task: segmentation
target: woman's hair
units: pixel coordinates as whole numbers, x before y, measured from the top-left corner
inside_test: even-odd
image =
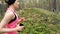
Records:
[[[7,4],[9,6],[15,3],[16,0],[5,0],[5,1]]]

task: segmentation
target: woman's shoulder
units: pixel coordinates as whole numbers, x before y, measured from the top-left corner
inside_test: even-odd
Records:
[[[7,14],[14,15],[13,10],[11,8],[7,8],[6,13]]]
[[[10,12],[14,14],[16,12],[11,8],[7,8],[7,12]]]
[[[14,16],[13,12],[12,12],[8,10],[9,11],[6,11],[5,15],[9,15]]]
[[[13,12],[12,12],[9,10],[7,10],[4,16],[5,17],[8,19],[8,18],[12,18],[12,20],[14,16]]]
[[[8,11],[12,12],[12,9],[11,8],[7,8],[6,13]]]

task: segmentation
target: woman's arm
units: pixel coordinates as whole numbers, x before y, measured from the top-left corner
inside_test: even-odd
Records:
[[[19,23],[16,28],[4,28],[0,29],[0,33],[9,32],[18,31],[22,31],[24,28],[24,26],[19,26]]]
[[[0,29],[1,34],[3,32],[8,32],[17,31],[19,29],[17,28],[4,28]]]
[[[12,12],[8,11],[6,12],[4,17],[0,23],[0,28],[4,27],[5,25],[9,23],[9,21],[13,19],[14,14]]]
[[[0,32],[9,32],[17,30],[17,28],[13,28],[9,29],[8,28],[4,28],[5,25],[8,24],[11,19],[13,19],[14,14],[12,12],[8,11],[7,11],[5,15],[0,24]]]

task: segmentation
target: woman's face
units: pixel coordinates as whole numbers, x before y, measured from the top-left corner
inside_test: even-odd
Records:
[[[19,4],[18,0],[16,0],[14,4],[13,5],[16,9],[19,8]]]

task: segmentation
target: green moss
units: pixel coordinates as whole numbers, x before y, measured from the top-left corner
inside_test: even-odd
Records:
[[[25,28],[23,32],[20,32],[20,34],[55,34],[59,32],[60,32],[60,28],[59,30],[60,26],[59,28],[60,24],[59,26],[60,22],[60,14],[56,14],[53,12],[46,10],[42,9],[38,9],[34,8],[36,9],[25,9],[18,12],[20,18],[21,17],[25,17],[26,19],[27,20],[23,23],[25,27]]]

